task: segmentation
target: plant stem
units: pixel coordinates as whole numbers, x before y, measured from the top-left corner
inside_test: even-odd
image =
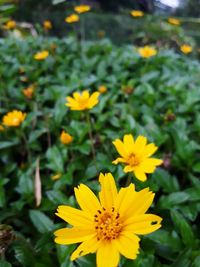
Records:
[[[131,172],[130,174],[129,172],[126,183],[126,187],[130,185],[132,178]]]
[[[89,112],[87,110],[86,113],[86,118],[89,130],[89,136],[91,144],[92,153],[94,161],[96,162],[96,155],[94,145],[94,140],[92,132],[92,126]]]

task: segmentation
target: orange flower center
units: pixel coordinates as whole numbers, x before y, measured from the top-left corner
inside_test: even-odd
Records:
[[[127,163],[131,166],[136,166],[140,164],[140,161],[138,157],[133,153],[131,153],[128,158],[127,161]]]
[[[122,225],[120,217],[120,214],[115,211],[113,207],[112,210],[113,211],[108,211],[104,208],[103,207],[103,211],[98,210],[97,212],[98,213],[94,215],[95,227],[95,228],[97,235],[97,240],[105,240],[110,241],[108,240],[116,239],[119,235],[122,230]]]

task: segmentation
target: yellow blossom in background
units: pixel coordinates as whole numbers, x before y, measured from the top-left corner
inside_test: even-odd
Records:
[[[78,22],[80,19],[78,15],[76,14],[71,14],[71,15],[65,18],[65,22],[67,23],[71,23]]]
[[[134,142],[134,137],[130,134],[128,134],[123,136],[123,143],[120,139],[116,139],[113,143],[114,145],[121,157],[120,157],[113,161],[114,164],[122,163],[126,165],[124,169],[125,173],[129,172],[133,172],[138,180],[142,181],[146,181],[147,178],[146,173],[152,173],[155,171],[156,167],[157,166],[161,165],[163,161],[159,159],[154,158],[150,158],[156,151],[158,148],[155,144],[151,143],[147,145],[147,138],[143,136],[138,136],[138,137]]]
[[[75,6],[74,9],[76,12],[80,14],[83,13],[87,12],[91,10],[91,7],[88,5],[78,5],[80,6]]]
[[[172,24],[173,25],[179,26],[181,23],[181,21],[180,20],[175,18],[169,17],[168,19],[168,23]]]
[[[46,50],[42,50],[44,51],[39,52],[34,55],[34,59],[39,61],[42,60],[46,59],[49,55],[49,52]]]
[[[66,145],[72,142],[73,141],[73,137],[69,134],[63,130],[61,133],[60,138],[61,143],[65,144]]]
[[[107,87],[103,85],[102,85],[98,87],[98,91],[101,93],[103,93],[107,92]]]
[[[5,126],[14,127],[18,127],[24,120],[26,116],[26,113],[20,112],[22,111],[14,110],[12,111],[7,113],[3,118],[3,123]]]
[[[191,53],[193,49],[192,46],[186,44],[182,44],[184,45],[180,46],[180,50],[185,54]]]
[[[52,24],[50,20],[46,20],[43,22],[43,26],[45,30],[49,30],[52,29]]]
[[[60,173],[58,173],[54,175],[50,178],[53,180],[57,180],[63,175]]]
[[[15,29],[17,24],[16,25],[16,21],[12,20],[9,20],[9,22],[8,20],[4,26],[4,29],[8,30],[12,30]]]
[[[139,54],[143,57],[146,58],[148,58],[156,55],[157,54],[157,50],[154,48],[150,46],[145,46],[143,47],[138,49]]]
[[[134,17],[140,17],[144,16],[144,12],[143,12],[139,10],[133,10],[129,13]]]
[[[0,123],[0,132],[4,131],[5,129]]]
[[[94,194],[86,185],[81,184],[74,190],[77,201],[81,209],[80,210],[69,206],[63,205],[58,207],[56,215],[58,216],[74,227],[68,228],[63,228],[58,230],[54,233],[56,237],[55,242],[62,245],[68,245],[76,243],[81,243],[78,247],[72,254],[70,259],[73,261],[80,257],[90,253],[97,253],[96,257],[97,267],[114,267],[118,266],[120,258],[120,254],[129,259],[136,259],[139,252],[139,244],[140,238],[137,236],[152,233],[161,227],[162,218],[153,214],[145,214],[153,202],[154,194],[147,188],[137,192],[133,183],[125,188],[121,188],[118,193],[112,173],[100,174],[99,179],[101,186],[101,190],[99,194],[99,200]]]
[[[23,89],[23,94],[26,98],[31,99],[32,99],[34,92],[34,87],[32,84],[31,86],[27,87],[29,88]]]
[[[72,110],[76,110],[80,111],[83,110],[92,109],[98,102],[98,98],[100,94],[99,92],[95,92],[90,95],[88,91],[86,90],[81,93],[77,92],[73,93],[73,98],[71,97],[67,97],[66,99],[67,101],[66,106],[67,106]]]

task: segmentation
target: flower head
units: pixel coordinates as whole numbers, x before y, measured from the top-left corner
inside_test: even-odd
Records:
[[[180,20],[175,18],[169,17],[168,19],[168,23],[172,24],[173,25],[178,26],[182,23],[181,22]]]
[[[143,12],[139,10],[133,10],[129,13],[134,17],[140,17],[144,16],[144,12]]]
[[[146,58],[152,57],[153,56],[157,54],[157,50],[154,48],[150,46],[145,46],[143,47],[138,49],[139,54],[143,57]]]
[[[34,55],[34,59],[40,61],[41,61],[45,59],[49,56],[49,52],[46,50],[42,50],[44,51],[39,52]]]
[[[147,187],[139,192],[135,191],[134,183],[125,188],[121,188],[118,193],[113,177],[110,172],[104,175],[100,173],[99,180],[101,186],[101,190],[99,194],[99,200],[88,187],[82,184],[75,188],[75,195],[81,210],[73,208],[69,206],[59,206],[55,214],[73,226],[72,228],[64,228],[60,229],[55,232],[55,242],[59,244],[66,245],[77,243],[81,243],[71,256],[71,261],[90,253],[97,253],[96,262],[97,260],[97,267],[114,267],[119,265],[120,254],[130,259],[135,259],[139,251],[139,243],[140,239],[137,235],[149,234],[160,228],[162,219],[159,216],[151,214],[145,214],[148,209],[151,205],[154,197],[154,195]]]
[[[3,123],[5,126],[14,127],[18,127],[24,120],[26,116],[26,113],[20,112],[22,111],[14,110],[12,111],[7,113],[3,118]]]
[[[78,22],[80,19],[78,15],[76,14],[73,14],[69,15],[69,16],[65,18],[65,22],[67,23],[71,23]]]
[[[34,87],[35,86],[31,85],[30,86],[24,89],[23,90],[23,95],[28,99],[32,99],[34,92]]]
[[[73,94],[73,99],[72,97],[68,97],[65,99],[69,102],[66,103],[66,106],[70,107],[71,110],[79,110],[79,111],[83,110],[92,109],[98,102],[98,98],[100,94],[99,92],[95,92],[90,95],[88,91],[86,90],[81,93],[76,92],[74,93]]]
[[[80,14],[83,13],[87,12],[91,10],[91,7],[88,5],[78,5],[80,6],[75,6],[74,9],[76,12]]]
[[[66,145],[72,142],[73,141],[73,137],[68,133],[63,130],[60,135],[60,139],[61,143],[65,144]]]
[[[98,87],[98,91],[101,93],[106,93],[107,91],[107,87],[104,85],[102,85]]]
[[[114,164],[123,163],[126,165],[124,169],[124,173],[130,172],[134,172],[135,175],[137,179],[141,181],[145,181],[147,178],[146,173],[152,173],[155,171],[156,167],[157,166],[161,165],[163,161],[159,159],[154,158],[150,158],[150,156],[154,154],[158,148],[152,143],[151,143],[147,145],[147,138],[143,136],[138,136],[138,137],[134,142],[134,137],[130,134],[128,134],[123,136],[123,143],[120,139],[116,139],[113,143],[121,157],[118,158],[114,161],[113,162]]]
[[[191,53],[193,49],[192,46],[186,44],[182,44],[184,45],[180,46],[180,50],[185,54]]]
[[[8,20],[4,26],[4,29],[8,30],[12,30],[15,29],[17,24],[16,25],[16,21],[12,20],[9,20],[9,22]]]
[[[52,24],[50,20],[46,20],[43,22],[43,26],[45,30],[49,30],[52,29]]]

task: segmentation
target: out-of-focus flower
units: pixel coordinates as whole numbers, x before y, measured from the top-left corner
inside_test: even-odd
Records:
[[[186,44],[182,44],[184,45],[180,46],[180,50],[185,54],[187,54],[191,53],[193,49],[192,46]]]
[[[8,20],[10,21],[7,21],[5,25],[2,27],[7,30],[11,30],[15,29],[17,24],[16,25],[16,21],[12,20]]]
[[[26,116],[26,113],[20,112],[22,111],[14,110],[12,111],[7,113],[3,118],[3,123],[5,126],[14,127],[18,127],[24,120]]]
[[[68,23],[74,23],[79,21],[80,19],[78,15],[76,14],[72,14],[70,15],[65,18],[65,22]]]
[[[77,92],[73,93],[73,98],[71,97],[67,97],[66,99],[67,101],[66,106],[67,106],[72,110],[77,110],[79,111],[84,110],[91,109],[98,104],[98,98],[100,94],[99,92],[95,92],[90,95],[88,91],[86,90],[81,93]]]
[[[91,7],[88,5],[78,5],[80,6],[75,6],[74,9],[76,12],[80,14],[83,13],[87,12],[91,10]]]
[[[107,87],[104,85],[102,85],[98,87],[98,91],[101,93],[103,93],[107,92]]]
[[[147,145],[147,138],[143,136],[138,136],[138,137],[134,142],[134,137],[130,134],[128,134],[123,137],[123,143],[120,139],[116,139],[113,143],[114,145],[121,157],[120,157],[113,161],[114,164],[122,163],[126,165],[124,169],[125,173],[129,172],[133,172],[138,180],[142,181],[146,181],[147,178],[146,173],[152,173],[155,171],[156,167],[157,166],[161,165],[163,161],[159,159],[154,158],[150,158],[150,156],[154,154],[158,148],[158,147],[153,144],[155,143],[151,143]]]
[[[52,22],[50,20],[46,20],[43,22],[43,26],[45,30],[49,30],[52,29]]]
[[[175,18],[169,17],[168,19],[168,23],[172,24],[173,25],[179,26],[181,23],[181,21],[180,20]]]
[[[133,10],[130,12],[131,16],[136,17],[140,17],[144,16],[144,12],[143,12],[139,10]]]
[[[134,90],[133,86],[127,85],[123,85],[121,89],[122,89],[122,91],[126,94],[132,94]]]
[[[146,58],[148,58],[156,55],[157,54],[157,50],[154,48],[150,46],[145,46],[143,47],[138,49],[139,54],[143,57]]]
[[[4,131],[6,129],[3,127],[4,126],[0,124],[0,132]]]
[[[57,180],[63,175],[60,173],[56,173],[55,175],[51,176],[51,179],[53,180]]]
[[[34,85],[30,85],[30,86],[24,89],[23,90],[23,94],[26,98],[31,99],[32,99],[34,92]]]
[[[60,229],[55,232],[55,243],[63,245],[68,245],[76,243],[81,243],[78,247],[72,254],[70,259],[73,261],[82,256],[92,253],[96,253],[96,267],[114,267],[119,266],[120,254],[129,259],[136,259],[139,252],[139,243],[140,239],[137,235],[145,235],[153,232],[161,227],[162,218],[153,214],[146,214],[146,212],[153,202],[154,194],[147,188],[140,191],[135,191],[135,186],[131,183],[127,188],[122,188],[118,191],[113,177],[111,173],[104,174],[100,174],[99,179],[101,186],[101,190],[99,194],[99,200],[95,195],[86,185],[81,184],[74,190],[77,201],[81,209],[77,209],[69,206],[63,205],[58,207],[56,215],[73,226]]]
[[[42,50],[44,51],[41,51],[37,53],[34,55],[34,59],[40,61],[44,60],[49,56],[49,52],[46,50]]]
[[[73,141],[73,137],[68,133],[63,130],[60,135],[60,139],[61,143],[65,144],[66,145],[72,142]]]

